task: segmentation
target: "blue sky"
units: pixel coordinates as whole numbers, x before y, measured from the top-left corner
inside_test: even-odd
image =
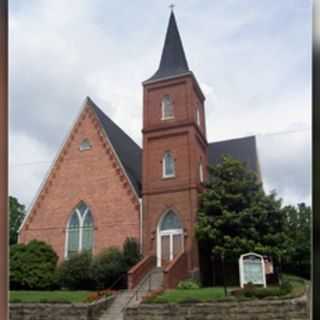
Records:
[[[10,2],[9,40],[10,52],[10,193],[29,205],[81,107],[84,98],[88,95],[122,128],[141,145],[142,105],[142,81],[151,76],[158,66],[169,15],[169,2],[162,1],[42,0],[16,0]],[[175,1],[175,14],[189,64],[206,95],[206,108],[208,141],[215,141],[257,134],[258,150],[266,191],[276,190],[286,203],[311,202],[311,133],[311,1],[303,0],[260,1],[244,0],[204,1]]]

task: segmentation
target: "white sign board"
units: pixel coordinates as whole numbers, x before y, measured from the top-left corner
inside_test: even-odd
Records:
[[[262,285],[266,288],[266,280],[265,265],[264,260],[262,256],[255,253],[246,253],[248,254],[241,255],[239,261],[240,281],[240,285],[242,289],[246,283],[251,283],[257,285]]]

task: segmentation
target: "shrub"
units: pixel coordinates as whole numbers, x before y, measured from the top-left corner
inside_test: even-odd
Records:
[[[288,279],[284,279],[281,284],[280,287],[281,295],[286,295],[290,293],[293,289],[293,287],[289,280]]]
[[[263,288],[254,286],[252,283],[247,283],[249,284],[245,285],[243,289],[236,289],[231,292],[232,295],[238,297],[254,298],[262,299],[268,297],[277,297],[286,295],[290,293],[292,289],[292,286],[290,282],[286,281],[279,287],[275,287]]]
[[[188,280],[180,281],[178,284],[177,289],[198,289],[200,288],[200,284],[196,281],[192,279],[186,279]]]
[[[14,290],[17,289],[21,289],[25,288],[24,278],[25,276],[24,271],[24,267],[23,258],[25,254],[26,250],[26,246],[22,244],[18,244],[10,247],[10,288]]]
[[[42,241],[32,240],[27,245],[21,244],[15,245],[10,248],[10,289],[23,289],[42,290],[51,289],[56,286],[55,270],[57,265],[58,257],[51,246]]]
[[[106,298],[113,295],[113,292],[110,290],[101,290],[96,292],[90,293],[84,301],[85,302],[90,303],[98,300],[104,298]]]
[[[141,258],[140,250],[138,241],[134,238],[127,238],[123,246],[123,253],[124,259],[128,269],[129,269],[137,263]]]
[[[104,250],[94,258],[90,270],[90,274],[92,278],[95,281],[97,289],[101,289],[108,288],[123,274],[127,271],[126,263],[123,256],[121,252],[118,248],[114,247],[109,248]]]
[[[94,282],[90,276],[90,267],[92,259],[91,253],[87,252],[81,252],[83,253],[76,254],[72,256],[67,260],[64,261],[59,267],[57,272],[57,276],[59,284],[63,287],[72,290],[89,290],[94,288]]]

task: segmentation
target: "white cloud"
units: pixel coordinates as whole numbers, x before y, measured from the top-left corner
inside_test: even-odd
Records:
[[[84,98],[88,95],[119,125],[140,144],[142,119],[142,82],[155,72],[159,62],[169,11],[164,3],[141,0],[137,2],[115,2],[99,0],[41,1],[30,0],[26,1],[10,1],[10,94],[11,116],[12,156],[24,163],[23,154],[27,147],[35,151],[27,154],[29,161],[34,162],[41,158],[51,161],[63,138],[77,114]],[[189,64],[198,79],[207,98],[206,103],[208,141],[227,139],[254,133],[262,133],[310,127],[311,1],[298,1],[286,0],[278,2],[262,1],[253,2],[249,0],[216,2],[204,1],[199,4],[191,0],[186,1],[176,0],[176,16]],[[259,147],[267,184],[295,203],[311,194],[295,191],[306,187],[298,180],[278,179],[274,173],[293,163],[299,163],[299,169],[307,182],[310,173],[303,169],[310,166],[310,159],[303,156],[301,151],[306,142],[297,138],[295,148],[301,152],[295,153],[286,143],[274,138],[272,145],[265,139],[260,139]],[[11,191],[26,203],[30,202],[35,193],[35,186],[40,184],[45,170],[31,166],[11,171],[10,175]],[[268,157],[270,148],[288,150],[281,153],[284,161]]]
[[[28,206],[33,198],[34,198],[43,178],[50,167],[50,163],[47,159],[53,159],[53,155],[46,145],[26,135],[19,134],[15,135],[10,135],[9,140],[10,145],[9,152],[9,194],[18,197],[19,201],[27,205]]]

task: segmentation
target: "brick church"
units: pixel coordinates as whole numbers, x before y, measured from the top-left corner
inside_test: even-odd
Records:
[[[76,252],[90,249],[94,255],[104,248],[112,246],[122,247],[123,243],[127,237],[134,237],[139,241],[144,258],[142,264],[152,260],[157,267],[165,267],[177,263],[179,257],[184,256],[183,264],[189,276],[199,275],[199,251],[193,228],[197,220],[198,195],[203,189],[203,183],[207,177],[207,165],[217,164],[223,154],[228,154],[246,163],[248,167],[260,176],[255,137],[248,137],[211,143],[207,142],[205,108],[205,97],[194,74],[189,68],[173,12],[171,12],[159,67],[152,77],[143,82],[143,149],[139,146],[95,104],[91,98],[87,97],[80,113],[31,207],[19,231],[19,242],[25,243],[33,239],[39,239],[51,244],[61,261]]]

